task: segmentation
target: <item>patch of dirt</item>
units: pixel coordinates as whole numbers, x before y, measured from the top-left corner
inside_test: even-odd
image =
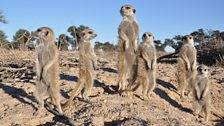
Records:
[[[116,92],[118,75],[117,70],[117,53],[102,53],[97,55],[99,58],[99,70],[96,71],[96,76],[91,95],[91,101],[89,102],[82,100],[78,95],[73,101],[70,117],[74,121],[75,125],[106,126],[149,126],[147,125],[162,126],[206,126],[215,125],[219,126],[224,125],[224,120],[221,120],[212,113],[209,122],[205,122],[202,117],[195,117],[192,113],[192,108],[191,97],[185,97],[184,100],[180,99],[177,93],[177,79],[176,75],[177,71],[177,65],[175,64],[158,63],[157,78],[157,86],[149,99],[144,102],[140,97],[141,90],[139,90],[133,94],[131,98],[121,96]],[[22,81],[7,83],[3,80],[0,84],[0,122],[1,126],[30,126],[39,125],[43,126],[56,125],[68,125],[65,119],[55,116],[46,110],[42,114],[40,117],[33,116],[36,104],[33,94],[34,89],[34,85],[33,81],[28,81],[24,82]],[[60,79],[62,102],[66,101],[68,99],[71,92],[77,84],[78,78],[77,54],[73,52],[60,52]],[[211,69],[210,79],[212,83],[211,86],[211,91],[212,101],[211,103],[212,109],[220,113],[224,114],[224,68],[215,67]],[[25,52],[11,52],[0,55],[1,63],[1,67],[11,60],[7,59],[7,56],[9,59],[9,54],[15,57],[13,63],[16,63],[23,59],[30,59],[33,61],[35,58],[34,52],[29,52],[29,55],[23,55],[22,59],[21,57],[15,54],[21,54]],[[68,58],[68,62],[64,59]],[[64,113],[68,113],[67,109]],[[70,58],[74,56],[77,58]]]

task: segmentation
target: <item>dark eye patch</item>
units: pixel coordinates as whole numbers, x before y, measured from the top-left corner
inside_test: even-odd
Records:
[[[149,34],[147,35],[150,37],[153,35]]]
[[[41,30],[42,29],[37,29],[37,32],[40,32]]]
[[[143,37],[146,37],[146,34],[143,34]]]
[[[46,31],[45,35],[46,37],[49,33],[50,32]]]
[[[202,71],[202,69],[201,68],[197,68],[197,71]]]
[[[90,34],[93,34],[93,32],[91,31],[87,32]]]
[[[192,39],[192,37],[189,37],[189,39]]]

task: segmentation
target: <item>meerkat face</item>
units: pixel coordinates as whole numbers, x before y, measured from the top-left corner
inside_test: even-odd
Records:
[[[35,31],[31,33],[38,39],[47,40],[50,38],[54,37],[54,35],[53,30],[47,27],[43,27],[39,28]]]
[[[152,33],[150,32],[145,32],[142,37],[143,43],[145,41],[149,42],[153,42],[154,38]]]
[[[91,40],[97,36],[97,34],[91,29],[84,29],[81,34],[83,40],[87,40],[87,41]]]
[[[189,35],[187,35],[183,37],[182,40],[183,41],[186,43],[194,43],[194,41],[193,36]]]
[[[207,66],[203,65],[200,65],[197,69],[199,75],[207,75],[209,70]]]
[[[132,15],[136,13],[136,11],[132,5],[126,4],[128,5],[123,5],[120,10],[121,15],[124,16],[128,16]]]

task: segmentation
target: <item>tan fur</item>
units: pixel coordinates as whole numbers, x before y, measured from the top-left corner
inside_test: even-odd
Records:
[[[154,89],[156,85],[156,50],[155,46],[153,42],[154,41],[153,36],[153,34],[149,32],[145,32],[142,37],[143,42],[141,47],[139,48],[138,63],[138,68],[136,84],[134,88],[130,90],[130,88],[127,90],[132,91],[133,91],[137,90],[140,86],[142,87],[142,91],[143,97],[146,101],[146,99]]]
[[[133,81],[133,77],[135,76],[137,67],[136,66],[136,59],[139,40],[139,27],[137,22],[135,18],[135,12],[136,12],[133,6],[129,5],[124,5],[123,7],[122,5],[120,12],[123,18],[123,21],[120,23],[118,31],[119,35],[118,48],[119,55],[118,53],[118,70],[119,76],[118,85],[119,89],[117,90],[121,91],[125,89],[128,84],[129,83]]]
[[[61,115],[63,113],[61,108],[60,101],[59,82],[59,76],[58,78],[59,73],[57,59],[58,59],[57,48],[54,42],[54,34],[53,30],[47,27],[41,27],[36,31],[32,33],[38,38],[39,44],[39,45],[36,51],[37,51],[37,55],[36,72],[37,76],[36,85],[35,96],[37,101],[39,105],[37,112],[34,113],[38,115],[41,111],[44,105],[44,97],[46,94],[50,97],[52,104],[52,105],[56,106],[57,110]]]
[[[188,35],[183,38],[184,43],[180,50],[179,54],[178,65],[178,84],[179,82],[178,93],[179,91],[181,98],[182,96],[183,98],[186,87],[187,88],[188,86],[190,91],[191,90],[192,82],[192,76],[195,76],[196,72],[196,66],[197,60],[196,55],[197,53],[195,48],[193,44],[194,44],[194,41],[192,36]]]
[[[93,87],[94,70],[97,66],[97,58],[94,51],[93,47],[91,45],[90,40],[91,40],[97,36],[97,34],[91,29],[86,29],[82,31],[82,36],[80,41],[79,60],[79,81],[77,86],[73,91],[69,99],[63,106],[63,108],[69,107],[71,105],[72,101],[76,95],[77,96],[80,92],[80,90],[82,90],[81,94],[84,99],[88,100],[88,97],[91,93],[92,85]]]
[[[200,65],[197,70],[198,73],[194,82],[193,89],[193,102],[194,114],[197,115],[202,111],[205,113],[205,119],[207,122],[209,118],[210,108],[210,84],[208,76],[208,70],[207,66],[203,65]]]

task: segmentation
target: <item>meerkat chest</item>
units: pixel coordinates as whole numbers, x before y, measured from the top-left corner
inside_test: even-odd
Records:
[[[43,65],[45,65],[50,59],[50,53],[48,47],[40,45],[37,51],[38,51],[37,54],[39,63]]]
[[[135,33],[139,30],[137,28],[136,23],[129,21],[124,21],[121,26],[121,27],[125,33],[129,38],[133,36],[133,37],[138,33]]]
[[[207,82],[208,84],[207,79],[208,78],[203,77],[199,77],[198,87],[200,87],[199,90],[200,88],[202,92],[206,87]]]
[[[80,67],[88,67],[91,62],[91,58],[89,52],[90,54],[90,44],[88,43],[84,43],[80,46],[79,57],[79,63]]]

